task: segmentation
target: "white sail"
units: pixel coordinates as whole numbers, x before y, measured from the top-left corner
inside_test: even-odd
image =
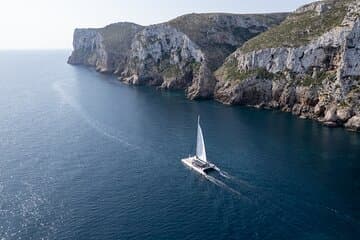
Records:
[[[198,117],[198,122],[197,137],[196,154],[197,157],[201,160],[207,162],[205,147],[205,145],[202,130],[200,124],[200,117]]]

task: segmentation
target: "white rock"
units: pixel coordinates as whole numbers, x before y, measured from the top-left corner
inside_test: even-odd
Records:
[[[348,120],[348,121],[345,125],[345,127],[355,131],[360,131],[360,115],[355,115],[357,116],[354,116]]]

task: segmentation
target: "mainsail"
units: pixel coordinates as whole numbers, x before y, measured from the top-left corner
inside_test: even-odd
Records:
[[[200,117],[198,117],[198,122],[197,137],[196,154],[197,157],[201,160],[207,162],[205,147],[205,145],[202,130],[200,124]]]

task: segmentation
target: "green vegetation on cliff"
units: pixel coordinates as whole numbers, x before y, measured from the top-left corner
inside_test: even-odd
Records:
[[[137,32],[141,31],[144,27],[141,26],[136,24],[124,22],[125,23],[117,23],[111,24],[103,28],[98,29],[98,30],[103,38],[103,42],[107,50],[115,53],[120,54],[125,50],[130,50],[129,47],[130,46],[134,36]]]
[[[208,60],[208,64],[211,70],[216,70],[230,54],[245,42],[253,37],[284,20],[288,13],[260,14],[250,14],[246,15],[221,13],[215,13],[197,14],[193,13],[178,17],[168,22],[169,25],[184,33],[202,49]],[[249,22],[254,25],[246,26]]]
[[[168,67],[164,68],[164,71],[163,69],[162,73],[165,78],[173,78],[179,76],[181,72],[181,69],[176,65],[169,65]]]
[[[332,71],[321,71],[315,74],[307,74],[303,76],[300,76],[296,77],[296,81],[299,85],[306,86],[314,86],[322,84],[322,83],[324,80],[335,81],[336,77],[336,73]]]
[[[274,27],[250,40],[241,47],[242,52],[249,52],[262,49],[281,47],[297,47],[308,43],[315,38],[320,36],[335,27],[341,25],[347,11],[347,3],[355,0],[330,0],[322,2],[325,4],[323,12],[319,13],[313,10],[305,11],[292,14],[284,21],[279,25]]]
[[[222,67],[215,72],[215,76],[219,79],[222,79],[226,81],[232,81],[241,82],[251,77],[255,77],[261,79],[277,79],[279,76],[275,74],[269,72],[265,69],[261,68],[253,69],[244,71],[239,69],[237,59],[233,57],[230,57]]]
[[[295,84],[303,86],[313,86],[320,85],[324,80],[328,80],[334,82],[336,78],[336,72],[332,71],[326,71],[310,72],[303,74],[298,75],[294,73],[290,72],[283,73],[283,72],[276,73],[272,73],[263,68],[258,68],[247,70],[243,70],[239,69],[237,59],[231,56],[222,67],[218,69],[215,73],[215,75],[219,80],[235,82],[241,82],[252,77],[260,79],[267,79],[272,80],[287,79],[293,81]]]

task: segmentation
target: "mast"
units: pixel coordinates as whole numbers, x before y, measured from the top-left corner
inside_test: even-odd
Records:
[[[198,116],[198,120],[197,137],[196,152],[196,156],[201,160],[207,162],[207,160],[205,146],[203,134],[200,124],[200,116]]]

